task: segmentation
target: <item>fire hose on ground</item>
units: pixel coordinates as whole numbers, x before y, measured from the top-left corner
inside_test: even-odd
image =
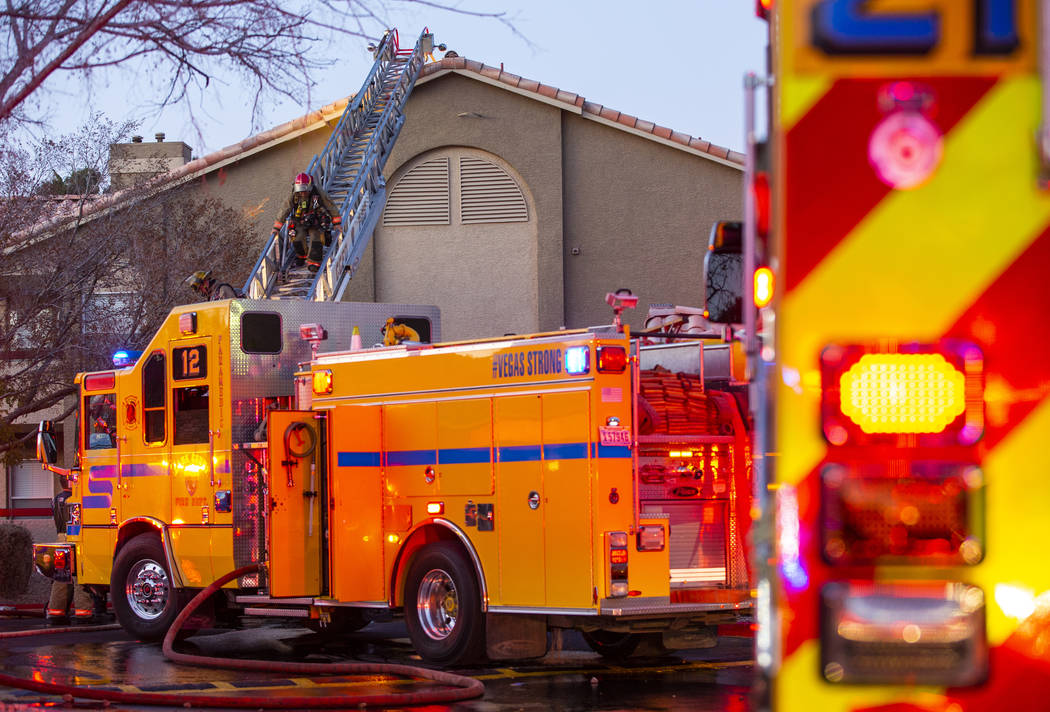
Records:
[[[170,706],[193,706],[221,708],[267,709],[305,707],[325,708],[393,705],[403,706],[454,702],[481,697],[485,688],[481,681],[457,674],[413,666],[383,663],[303,663],[209,657],[176,652],[172,646],[181,627],[197,608],[227,582],[256,571],[258,565],[249,565],[226,574],[198,593],[176,617],[163,642],[163,655],[173,662],[200,666],[302,675],[394,675],[439,683],[450,688],[417,692],[352,695],[278,697],[270,699],[256,697],[173,693],[141,693],[93,689],[89,687],[24,679],[0,673],[0,685],[60,696],[132,704]],[[0,638],[15,637],[44,633],[109,630],[120,626],[114,625],[87,627],[53,628],[45,631],[19,631],[12,633],[0,633]]]

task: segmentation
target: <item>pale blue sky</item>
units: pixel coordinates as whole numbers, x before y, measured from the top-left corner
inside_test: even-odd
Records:
[[[531,46],[498,23],[424,7],[391,14],[405,45],[413,42],[425,24],[435,33],[436,39],[467,58],[498,66],[502,62],[507,71],[570,91],[617,110],[738,150],[743,147],[743,76],[746,71],[763,72],[767,25],[754,16],[754,0],[683,0],[644,2],[577,0],[459,0],[459,6],[469,9],[503,9],[519,31],[532,42]],[[322,75],[309,97],[268,106],[258,126],[253,128],[247,106],[249,98],[232,84],[210,98],[194,122],[177,106],[156,115],[136,104],[131,76],[112,81],[109,88],[98,89],[91,103],[79,96],[65,105],[61,118],[51,114],[56,129],[66,132],[85,117],[69,107],[94,107],[115,119],[135,118],[142,122],[139,130],[149,141],[158,130],[166,133],[168,140],[184,140],[198,157],[356,91],[372,63],[364,42],[348,41],[344,47],[332,47],[328,57],[339,61]]]

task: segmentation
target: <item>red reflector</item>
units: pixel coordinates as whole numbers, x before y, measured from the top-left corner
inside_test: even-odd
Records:
[[[625,564],[628,560],[628,554],[626,549],[612,549],[610,552],[610,562],[613,564]]]
[[[115,374],[112,372],[106,372],[104,373],[96,373],[86,375],[83,380],[83,387],[85,391],[90,391],[109,390],[115,388]]]
[[[829,563],[838,565],[911,564],[922,566],[976,564],[982,559],[984,551],[983,518],[983,474],[972,465],[928,462],[910,464],[906,472],[891,472],[881,463],[860,468],[831,464],[822,471],[823,553]]]
[[[54,558],[54,562],[55,568],[60,569],[65,569],[67,566],[67,554],[65,550],[59,549],[55,551]]]
[[[602,346],[597,349],[597,370],[601,373],[621,373],[626,369],[627,361],[627,356],[626,351],[623,347],[617,346]]]
[[[983,433],[983,355],[975,344],[955,340],[946,340],[936,345],[906,344],[894,350],[856,345],[826,347],[821,355],[823,434],[831,445],[900,445],[904,436],[909,438],[906,444],[925,446],[973,445]]]

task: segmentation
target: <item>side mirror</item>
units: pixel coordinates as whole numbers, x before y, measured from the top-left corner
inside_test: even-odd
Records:
[[[38,430],[36,452],[37,458],[42,465],[53,465],[57,462],[58,456],[58,449],[53,435],[54,429],[54,425],[53,421],[43,420],[39,425]]]
[[[704,262],[705,304],[706,317],[709,322],[720,324],[740,324],[744,321],[742,308],[744,292],[743,261],[743,226],[741,222],[719,221],[712,226]]]

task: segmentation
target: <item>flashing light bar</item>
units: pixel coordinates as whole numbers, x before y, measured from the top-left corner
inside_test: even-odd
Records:
[[[983,435],[983,355],[977,346],[969,342],[945,341],[937,345],[919,344],[902,345],[896,350],[858,345],[826,347],[821,355],[823,434],[831,445],[897,444],[899,436],[915,436],[921,446],[973,445]]]
[[[135,364],[142,353],[142,351],[120,350],[113,353],[112,360],[114,366],[120,368]]]

